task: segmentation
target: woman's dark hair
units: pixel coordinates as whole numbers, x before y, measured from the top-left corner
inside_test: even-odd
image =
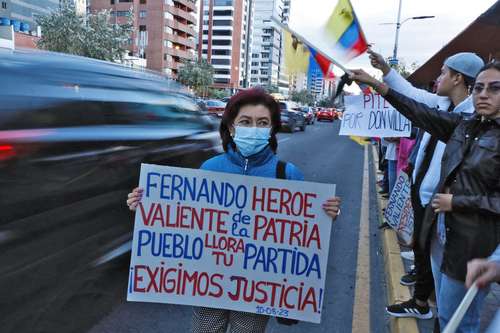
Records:
[[[500,71],[500,60],[493,60],[483,66],[479,71],[478,74],[479,75],[480,73],[489,69],[495,69],[499,71]]]
[[[264,90],[260,88],[252,88],[241,91],[234,95],[227,103],[220,125],[219,130],[224,151],[228,152],[229,144],[234,149],[236,149],[235,144],[230,134],[229,128],[233,125],[234,121],[238,114],[241,108],[247,105],[262,105],[270,110],[271,120],[271,132],[269,141],[270,147],[274,153],[277,149],[277,140],[276,135],[281,127],[280,108],[278,102]]]

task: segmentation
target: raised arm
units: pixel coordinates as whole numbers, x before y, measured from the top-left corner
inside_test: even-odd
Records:
[[[383,81],[392,89],[404,95],[428,106],[435,107],[440,104],[449,103],[448,98],[431,93],[424,89],[420,89],[415,87],[387,64],[383,56],[370,50],[368,52],[372,66],[382,71],[383,75]]]

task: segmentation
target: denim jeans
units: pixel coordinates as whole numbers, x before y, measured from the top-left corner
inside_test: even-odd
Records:
[[[440,271],[443,255],[444,246],[439,242],[436,230],[435,230],[432,237],[431,246],[431,263],[434,280],[436,295],[436,299],[438,310],[438,314],[441,331],[445,328],[467,292],[464,282],[452,278],[448,276]],[[490,288],[482,288],[478,293],[469,307],[455,333],[478,333],[480,328],[480,319],[481,309],[485,298]]]
[[[396,182],[397,178],[397,160],[388,160],[388,171],[389,189],[389,193],[391,192]]]

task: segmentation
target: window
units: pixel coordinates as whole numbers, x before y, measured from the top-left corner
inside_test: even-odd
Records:
[[[253,53],[252,56],[252,58],[259,58],[259,54],[255,53]]]
[[[230,75],[230,70],[226,69],[215,69],[214,74],[223,75]]]
[[[213,30],[212,33],[214,36],[230,36],[232,35],[232,31],[230,30]]]
[[[273,33],[273,29],[263,29],[263,33],[266,34],[272,34]]]
[[[233,1],[231,0],[214,0],[214,6],[231,6],[233,5]]]
[[[258,70],[251,70],[251,74],[258,74]]]
[[[208,17],[209,13],[209,10],[205,10],[203,11],[204,15],[207,15]]]
[[[209,33],[209,30],[203,30],[203,32],[202,33],[206,35]]]
[[[128,3],[133,2],[133,0],[118,0],[118,3]]]
[[[146,18],[147,16],[147,11],[145,10],[141,10],[139,13],[139,17],[142,18]]]
[[[232,21],[230,20],[214,20],[213,22],[213,26],[232,26]]]
[[[211,64],[216,65],[230,65],[230,59],[211,59]]]
[[[124,17],[129,16],[129,11],[112,11],[110,14],[111,16]]]
[[[224,84],[228,84],[229,83],[229,79],[225,78],[214,78],[214,83]]]
[[[110,0],[110,4],[112,5],[115,4],[115,0]],[[3,7],[3,6],[2,5],[2,7]]]
[[[265,35],[262,39],[263,42],[270,42],[271,40],[271,38],[266,36]]]
[[[251,66],[258,66],[259,64],[259,62],[253,62],[252,61]]]
[[[212,40],[212,45],[226,46],[230,46],[231,44],[231,40]]]
[[[146,4],[146,0],[140,0],[140,4]]]
[[[146,26],[147,25],[139,25],[139,31],[147,31]]]
[[[202,52],[202,54],[207,54],[208,52],[208,50],[207,49],[203,49]]]
[[[203,20],[203,24],[206,25],[210,24],[209,23],[209,20]]]
[[[231,51],[229,50],[223,50],[213,49],[212,51],[212,55],[227,55],[227,56],[231,55]]]
[[[269,53],[263,53],[261,54],[262,58],[269,58]]]
[[[214,10],[213,13],[214,16],[232,16],[233,14],[232,10]]]

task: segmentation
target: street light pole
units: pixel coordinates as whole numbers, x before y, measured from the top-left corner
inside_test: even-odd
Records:
[[[397,21],[396,25],[396,29],[395,42],[393,54],[393,60],[397,65],[397,52],[399,35],[399,31],[401,26],[401,21],[400,23],[401,16],[402,0],[399,0],[399,5]]]

